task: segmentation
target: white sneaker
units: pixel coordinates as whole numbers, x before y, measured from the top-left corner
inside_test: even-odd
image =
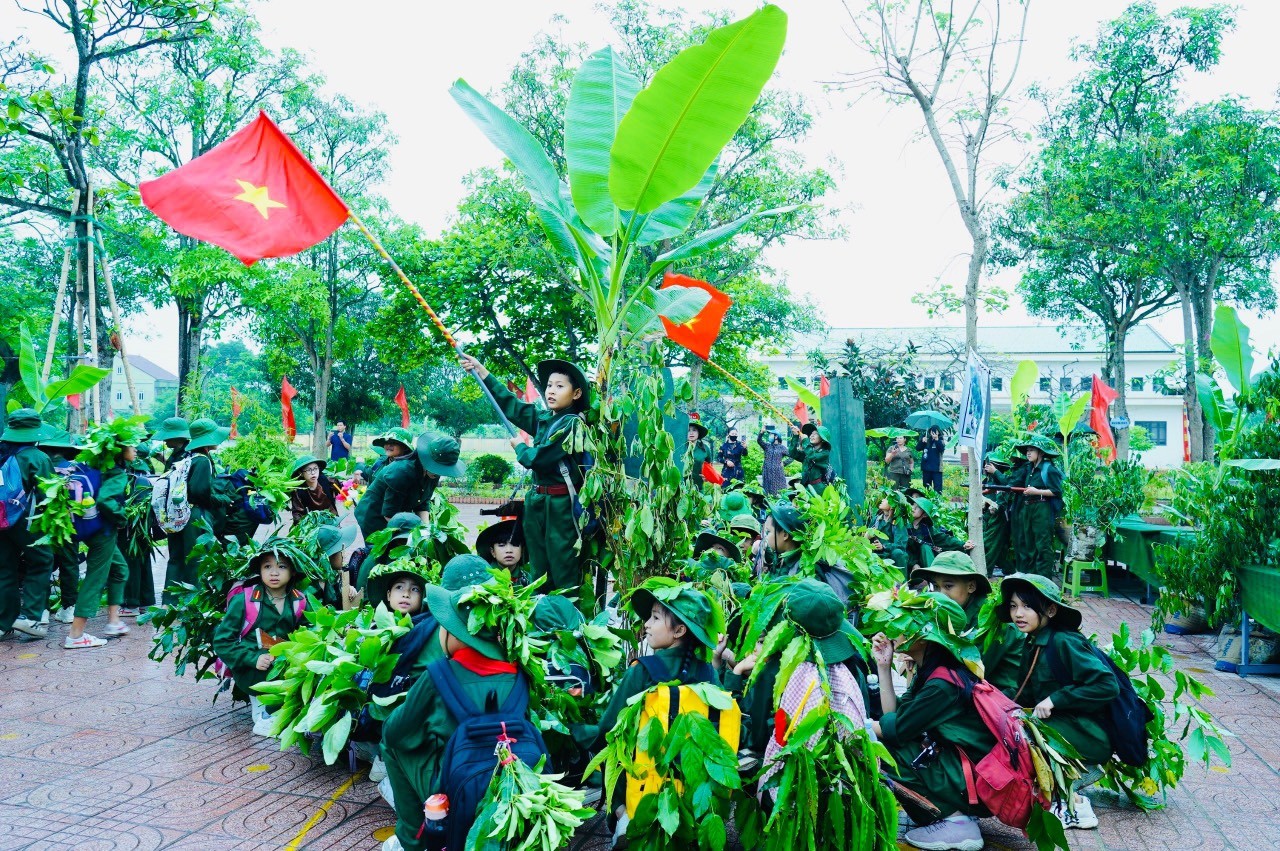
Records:
[[[381,845],[381,851],[403,851],[403,847],[397,836],[393,834]]]
[[[49,622],[50,618],[50,611],[47,609],[45,609],[42,614],[41,618],[39,622],[41,626],[47,626]]]
[[[1051,812],[1058,817],[1065,829],[1094,829],[1098,827],[1098,820],[1087,797],[1076,795],[1074,799],[1074,812],[1068,812],[1063,802],[1054,802]]]
[[[624,839],[629,825],[629,816],[624,813],[618,817],[617,823],[612,837],[611,848],[617,848]]]
[[[107,644],[106,640],[84,632],[79,638],[74,638],[67,636],[64,641],[64,649],[84,649],[101,647]]]
[[[130,633],[130,627],[122,622],[114,623],[108,623],[103,630],[103,635],[107,637],[120,637]]]
[[[273,733],[273,720],[269,715],[255,720],[252,729],[252,733],[257,736],[264,737],[272,737]]]
[[[54,616],[54,619],[58,622],[64,624],[71,624],[74,619],[74,609],[64,608],[58,611]]]
[[[907,831],[904,838],[909,845],[927,851],[983,851],[984,841],[977,820],[966,816],[957,815]]]
[[[46,625],[42,625],[32,620],[20,618],[14,622],[13,629],[22,634],[28,639],[43,639],[47,637],[48,629]]]
[[[389,778],[384,777],[377,785],[379,793],[386,803],[394,810],[394,797]],[[397,846],[399,845],[397,840]]]
[[[387,777],[387,773],[385,763],[380,757],[374,757],[368,776],[369,780],[378,784]]]

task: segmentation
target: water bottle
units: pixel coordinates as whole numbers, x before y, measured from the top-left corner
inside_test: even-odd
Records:
[[[881,696],[879,678],[877,674],[869,674],[867,677],[868,699],[868,707],[867,705],[868,716],[873,719],[879,719],[882,715]]]
[[[444,821],[448,814],[449,802],[446,795],[437,793],[431,796],[424,802],[423,812],[424,818],[422,837],[436,837],[435,844],[439,843],[442,839],[446,830]],[[434,847],[432,842],[428,840],[428,847]]]

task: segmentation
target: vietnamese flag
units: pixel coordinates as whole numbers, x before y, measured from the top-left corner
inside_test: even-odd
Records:
[[[1114,435],[1111,429],[1108,416],[1108,408],[1118,397],[1118,392],[1106,384],[1096,373],[1093,377],[1090,406],[1089,425],[1097,436],[1096,444],[1099,450],[1103,450],[1100,456],[1109,463],[1116,458],[1116,445]]]
[[[830,384],[827,375],[822,375],[820,379],[819,398],[824,398],[830,395]]]
[[[280,395],[283,427],[291,444],[296,436],[296,424],[292,407],[292,400],[297,394],[296,389],[292,387],[286,376],[282,380],[281,391]]]
[[[143,204],[181,234],[222,246],[248,266],[265,257],[283,257],[300,252],[329,237],[348,217],[348,209],[315,168],[263,111],[254,121],[211,150],[159,178],[139,184]]]
[[[808,424],[809,418],[808,408],[803,400],[798,400],[793,408],[793,412],[802,425],[804,424]]]
[[[698,314],[688,321],[678,325],[663,317],[662,322],[668,338],[691,351],[703,360],[709,360],[711,346],[719,335],[724,318],[733,301],[729,296],[706,282],[682,275],[667,273],[660,289],[676,286],[698,288],[710,293],[710,299]]]
[[[402,428],[409,428],[410,419],[409,408],[406,393],[404,388],[401,385],[394,400],[401,412],[401,418]]]

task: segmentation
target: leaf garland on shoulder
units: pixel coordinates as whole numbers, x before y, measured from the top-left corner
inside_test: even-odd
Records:
[[[576,829],[596,813],[584,805],[585,792],[561,784],[564,774],[544,773],[545,757],[531,768],[510,751],[509,745],[499,744],[499,759],[479,812],[468,834],[466,851],[554,851],[570,843]]]
[[[903,580],[902,572],[894,565],[879,556],[873,549],[864,527],[856,525],[855,513],[842,484],[829,484],[818,494],[803,488],[797,489],[794,503],[804,521],[804,530],[796,536],[801,549],[799,574],[811,577],[818,575],[820,565],[840,565],[852,575],[850,585],[851,599],[862,599],[876,592],[884,590]]]
[[[145,415],[137,415],[129,417],[118,417],[109,423],[96,423],[90,426],[87,432],[85,445],[75,460],[101,471],[106,471],[124,465],[120,458],[126,444],[135,445],[145,439],[145,423],[149,417]]]
[[[303,483],[300,479],[291,475],[288,471],[265,468],[258,468],[248,472],[247,480],[250,488],[249,495],[261,499],[273,513],[278,515],[289,507],[292,491],[302,487]]]
[[[474,585],[461,597],[461,602],[469,605],[468,628],[473,634],[488,632],[494,635],[510,661],[515,662],[531,676],[542,669],[541,658],[545,653],[548,641],[540,637],[533,623],[533,613],[537,603],[537,590],[546,580],[542,577],[523,587],[516,587],[509,570],[489,568],[490,579],[480,585]]]
[[[314,559],[320,560],[325,558],[318,544],[317,537],[320,530],[325,526],[336,526],[336,518],[326,512],[317,511],[304,514],[296,523],[292,524],[287,533],[287,537],[293,540]]]
[[[437,488],[431,499],[430,520],[402,535],[391,529],[384,529],[370,536],[366,543],[370,546],[369,558],[376,559],[389,552],[392,559],[411,554],[422,555],[442,565],[454,556],[471,552],[466,540],[467,530],[458,520],[458,511]],[[397,536],[403,539],[403,543],[391,549],[390,544]]]
[[[980,651],[973,641],[973,632],[969,630],[955,631],[949,621],[945,622],[935,614],[936,599],[946,600],[936,593],[922,593],[903,584],[878,592],[869,597],[862,610],[861,632],[866,636],[882,632],[892,639],[902,639],[903,646],[908,646],[918,639],[926,638],[942,646],[961,662],[977,677],[982,677],[985,673]]]
[[[83,515],[85,507],[72,498],[67,477],[57,472],[51,475],[37,478],[36,490],[41,497],[31,518],[31,529],[39,536],[31,546],[70,547],[76,546],[76,534],[72,518]]]

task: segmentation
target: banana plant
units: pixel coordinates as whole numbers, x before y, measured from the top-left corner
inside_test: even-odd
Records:
[[[41,368],[36,356],[31,334],[25,323],[20,326],[20,340],[18,352],[19,369],[21,384],[34,409],[42,414],[49,408],[69,396],[84,392],[100,382],[110,374],[109,369],[76,364],[66,376],[47,383],[41,380]],[[11,397],[6,402],[7,413],[22,407],[18,400]]]
[[[1249,404],[1254,392],[1252,376],[1254,357],[1249,328],[1239,317],[1235,309],[1228,305],[1217,305],[1210,340],[1211,350],[1233,393],[1228,400],[1222,387],[1212,376],[1200,372],[1195,376],[1197,393],[1205,416],[1215,430],[1215,450],[1221,461],[1218,477],[1219,483],[1232,468],[1257,471],[1280,469],[1280,459],[1236,458],[1238,442],[1245,430]]]
[[[645,338],[663,333],[662,317],[677,325],[693,319],[707,303],[708,293],[688,287],[658,288],[662,274],[668,267],[717,250],[756,219],[791,213],[795,206],[759,211],[692,237],[647,263],[640,248],[678,237],[687,230],[715,180],[718,156],[748,115],[777,64],[785,41],[787,17],[779,7],[766,5],[746,18],[711,31],[705,41],[681,51],[642,87],[640,79],[610,47],[593,53],[574,76],[564,119],[566,178],[558,173],[549,156],[528,130],[461,79],[450,89],[453,99],[521,174],[539,220],[556,250],[577,270],[576,287],[590,306],[598,344],[597,385],[605,391],[616,354]]]

